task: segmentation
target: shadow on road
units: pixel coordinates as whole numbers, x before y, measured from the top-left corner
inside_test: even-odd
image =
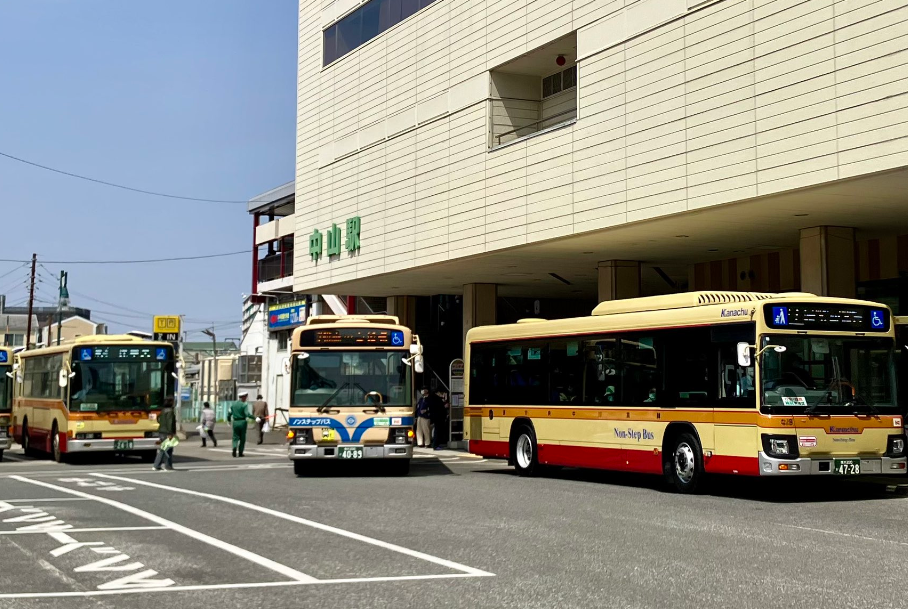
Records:
[[[713,475],[706,478],[700,488],[698,494],[779,504],[833,502],[863,500],[900,499],[908,495],[908,479],[892,477],[874,477],[847,480],[829,477],[823,479],[811,478],[800,478],[778,479]],[[539,477],[552,479],[646,489],[659,492],[675,493],[660,476],[598,470],[567,468],[546,468]],[[474,470],[477,473],[518,477],[514,468]]]
[[[413,459],[409,472],[406,476],[399,475],[389,463],[376,460],[353,463],[328,460],[307,463],[311,466],[302,478],[348,478],[371,477],[405,477],[412,478],[457,475],[438,459]]]

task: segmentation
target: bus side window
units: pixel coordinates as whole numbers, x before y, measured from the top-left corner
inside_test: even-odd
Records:
[[[604,405],[617,404],[620,377],[617,368],[617,338],[603,338],[602,339],[585,341],[581,344],[581,350],[584,363],[584,386],[583,403],[593,405]]]

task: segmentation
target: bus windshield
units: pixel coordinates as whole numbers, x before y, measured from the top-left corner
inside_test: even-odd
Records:
[[[70,381],[70,410],[83,412],[102,411],[159,409],[163,407],[165,398],[173,396],[173,384],[170,374],[173,369],[173,363],[164,361],[125,361],[107,362],[91,361],[89,362],[73,362],[72,368],[74,375]]]
[[[401,351],[326,351],[310,353],[302,359],[294,354],[292,406],[354,406],[379,404],[379,398],[382,405],[405,406],[411,405],[410,368],[402,360],[408,353]]]
[[[10,412],[12,405],[12,392],[13,380],[6,375],[13,369],[9,366],[0,366],[0,412]]]
[[[889,338],[814,336],[801,336],[785,335],[763,337],[763,347],[769,345],[762,357],[763,404],[773,412],[831,414],[871,413],[895,408],[893,340]],[[785,347],[784,352],[775,351],[774,346]]]

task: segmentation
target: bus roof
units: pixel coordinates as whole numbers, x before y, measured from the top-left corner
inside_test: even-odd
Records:
[[[87,335],[63,341],[58,345],[47,346],[23,351],[19,354],[22,358],[38,354],[43,354],[68,351],[75,346],[82,345],[124,345],[139,344],[153,346],[165,346],[171,344],[163,341],[152,341],[126,334],[112,335],[102,334],[97,335]]]
[[[391,325],[400,325],[399,317],[391,315],[373,315],[363,314],[361,315],[317,315],[310,317],[306,320],[306,325],[343,324],[348,324],[357,325],[365,323],[369,323]]]
[[[777,293],[703,291],[601,302],[593,311],[591,316],[553,320],[531,319],[520,320],[515,324],[483,326],[470,329],[467,334],[467,341],[492,341],[513,338],[524,338],[592,333],[608,330],[622,330],[736,323],[752,321],[760,305],[775,302],[812,302],[834,304],[872,306],[889,308],[879,303],[852,299],[818,296],[803,292]]]

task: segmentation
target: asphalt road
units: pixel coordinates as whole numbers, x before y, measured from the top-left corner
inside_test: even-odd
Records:
[[[903,489],[875,483],[769,484],[759,480],[717,479],[698,497],[668,493],[655,478],[566,470],[536,480],[519,478],[506,465],[451,453],[421,453],[407,478],[387,477],[375,471],[331,471],[320,477],[295,478],[280,445],[249,446],[245,459],[232,459],[227,448],[201,450],[193,440],[178,447],[174,473],[158,473],[139,461],[96,458],[65,465],[25,457],[15,448],[0,465],[0,607],[13,609],[90,607],[156,609],[164,606],[237,608],[366,607],[668,607],[765,608],[770,607],[908,607],[908,498]]]

